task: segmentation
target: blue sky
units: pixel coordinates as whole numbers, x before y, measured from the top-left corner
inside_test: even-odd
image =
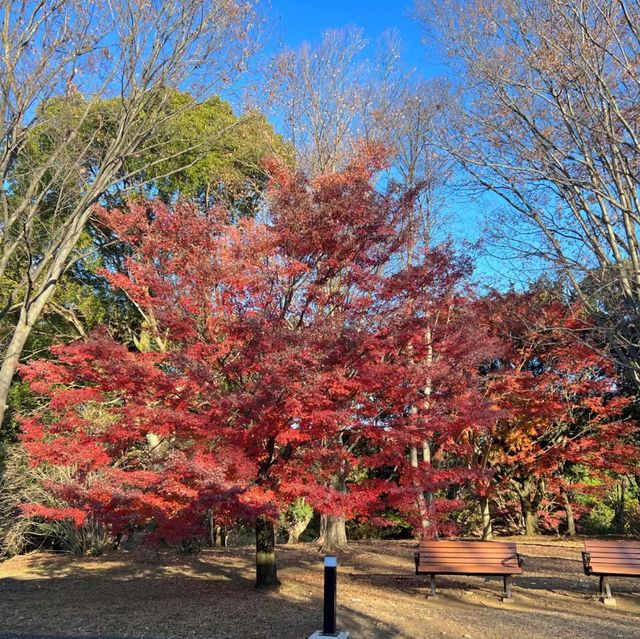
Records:
[[[403,57],[407,66],[419,68],[428,76],[441,71],[435,58],[421,41],[421,27],[410,15],[412,0],[319,0],[303,2],[296,0],[271,0],[271,9],[270,14],[275,23],[276,29],[284,44],[291,46],[297,46],[305,41],[317,41],[324,30],[331,28],[340,28],[352,24],[363,28],[368,39],[373,42],[387,29],[394,28],[400,33],[404,46]]]
[[[403,66],[408,69],[416,69],[424,77],[446,75],[448,70],[439,58],[437,53],[423,41],[423,28],[411,15],[413,0],[319,0],[302,2],[298,0],[271,0],[271,8],[268,12],[270,25],[273,29],[276,42],[271,43],[276,46],[297,47],[305,41],[317,43],[324,30],[354,25],[363,28],[366,38],[373,43],[388,29],[395,29],[399,33],[403,47],[402,52]],[[446,207],[450,222],[444,233],[452,236],[460,248],[468,241],[473,242],[478,238],[484,215],[499,203],[489,197],[477,202],[460,200],[453,201]],[[508,286],[512,281],[505,271],[506,263],[485,255],[476,260],[476,275],[486,283],[501,286]]]

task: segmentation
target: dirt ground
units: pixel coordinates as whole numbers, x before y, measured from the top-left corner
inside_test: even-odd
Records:
[[[321,626],[323,559],[310,543],[279,548],[279,575],[283,584],[277,592],[263,593],[253,589],[253,556],[251,547],[206,551],[196,557],[140,550],[81,559],[38,552],[0,563],[0,637],[93,637],[156,639],[304,639]],[[618,607],[607,609],[597,600],[597,579],[583,576],[580,554],[581,542],[517,538],[519,551],[527,556],[524,575],[515,579],[513,604],[500,602],[501,582],[500,578],[440,577],[438,599],[427,600],[427,581],[413,575],[413,542],[355,542],[340,561],[338,591],[339,627],[350,632],[351,639],[436,639],[445,638],[465,639],[640,638],[640,579],[613,579],[611,583]]]

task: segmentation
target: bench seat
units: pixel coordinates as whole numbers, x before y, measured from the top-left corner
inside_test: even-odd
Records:
[[[430,596],[436,596],[436,575],[449,575],[502,576],[504,580],[503,600],[511,600],[511,576],[521,574],[523,559],[517,552],[516,544],[512,542],[483,542],[451,541],[447,540],[435,541],[422,541],[414,555],[416,574],[430,574],[431,584]]]
[[[612,600],[611,590],[607,578],[611,576],[620,577],[640,577],[640,542],[626,541],[615,541],[587,540],[585,544],[585,548],[582,554],[584,571],[587,576],[600,576],[600,596],[602,601]]]

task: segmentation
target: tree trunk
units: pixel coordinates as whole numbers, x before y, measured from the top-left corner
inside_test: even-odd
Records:
[[[423,456],[423,460],[426,465],[430,465],[431,463],[431,451],[429,443],[427,440],[423,440],[422,444]]]
[[[493,537],[492,523],[489,505],[489,498],[486,496],[480,496],[479,501],[482,524],[482,540],[485,541],[491,540]]]
[[[327,554],[339,552],[346,549],[348,545],[346,530],[346,521],[343,515],[321,515],[320,524],[320,531],[317,541],[320,545],[320,552]],[[345,477],[341,474],[336,474],[331,478],[332,486],[342,492],[346,492],[346,484]]]
[[[333,554],[344,550],[348,547],[348,542],[346,532],[346,522],[344,516],[321,515],[320,526],[320,533],[318,539],[320,546],[320,552],[327,554]]]
[[[215,521],[213,513],[210,509],[207,513],[207,519],[209,527],[209,543],[211,547],[215,547]]]
[[[521,495],[520,500],[523,519],[524,523],[525,535],[530,536],[535,536],[539,534],[538,515],[536,504],[532,500],[525,496]]]
[[[416,502],[418,507],[418,511],[420,516],[421,530],[420,538],[427,538],[430,525],[428,504],[422,487],[414,477],[413,483],[416,494]],[[418,456],[417,447],[411,445],[410,452],[410,464],[413,469],[418,469]]]
[[[280,583],[277,576],[277,569],[275,543],[275,525],[272,519],[264,517],[258,517],[256,521],[256,588],[263,589],[272,589],[278,587]]]
[[[523,522],[526,536],[534,536],[539,534],[538,514],[539,508],[546,491],[545,479],[537,479],[531,476],[527,476],[523,479],[519,479],[511,478],[511,484],[519,497]]]
[[[414,486],[416,490],[416,496],[421,523],[422,531],[421,538],[425,538],[430,535],[437,540],[438,534],[437,530],[431,530],[432,524],[430,516],[433,499],[433,494],[429,491],[426,496],[422,487],[414,478]],[[425,334],[425,338],[428,345],[427,349],[426,362],[427,366],[431,367],[433,363],[433,357],[432,334],[431,327],[427,327]],[[431,448],[428,440],[424,439],[422,443],[423,466],[431,468]],[[424,390],[425,399],[422,408],[423,412],[427,413],[430,407],[430,400],[432,389],[432,380],[428,377]],[[419,469],[417,446],[411,446],[410,451],[410,464],[413,469]],[[412,413],[417,413],[417,406],[412,406]]]
[[[226,527],[218,525],[213,525],[212,530],[212,545],[215,547],[227,547],[228,534],[226,528]]]
[[[300,535],[304,532],[312,519],[312,515],[309,515],[294,523],[288,530],[288,535],[287,544],[291,544],[298,543]],[[346,539],[346,528],[345,530],[345,541]]]
[[[616,498],[614,504],[614,519],[613,521],[615,532],[619,534],[624,534],[625,530],[626,516],[626,484],[623,477],[618,484]]]
[[[570,538],[576,536],[576,531],[575,520],[571,502],[570,497],[568,493],[565,489],[562,489],[561,492],[566,518],[567,530],[567,534]]]
[[[14,330],[11,341],[5,354],[0,371],[0,424],[1,426],[6,412],[8,407],[7,402],[10,387],[17,369],[23,349],[31,331],[32,326],[29,325],[23,308],[18,321],[17,325]]]

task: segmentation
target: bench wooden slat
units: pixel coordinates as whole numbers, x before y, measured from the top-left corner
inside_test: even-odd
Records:
[[[617,557],[611,557],[607,558],[591,558],[589,561],[589,565],[593,566],[598,565],[613,565],[617,564],[622,565],[636,566],[640,566],[640,561],[636,559],[636,560],[627,560]]]
[[[426,540],[419,543],[419,547],[440,547],[444,548],[448,547],[465,548],[509,548],[516,549],[516,544],[515,542],[465,541]]]
[[[516,544],[514,541],[452,541],[428,539],[419,543],[420,546],[440,546],[445,549],[448,546],[452,546],[456,548],[460,548],[464,547],[469,548],[476,546],[480,548],[515,548]]]
[[[590,566],[591,574],[596,575],[623,576],[640,576],[640,566],[629,566],[617,564],[618,565],[608,564],[600,564],[596,566]]]
[[[475,553],[471,553],[467,551],[461,552],[447,551],[440,553],[433,551],[426,551],[420,550],[418,552],[421,557],[451,557],[468,556],[471,554],[475,557],[491,560],[498,560],[504,558],[517,558],[517,553],[507,552],[509,553],[499,553],[495,552],[489,553],[485,552]]]
[[[421,561],[432,561],[438,559],[445,559],[448,561],[459,561],[467,557],[472,557],[481,561],[494,562],[494,563],[502,561],[513,561],[518,562],[518,555],[495,555],[492,557],[485,555],[475,555],[472,553],[466,553],[463,555],[440,555],[433,553],[426,555],[418,552]]]
[[[481,545],[478,543],[479,548],[473,548],[473,546],[466,545],[462,546],[446,546],[439,548],[432,545],[423,545],[419,546],[419,550],[426,552],[471,552],[469,551],[480,553],[508,553],[515,554],[518,550],[514,547],[499,547],[494,544],[488,545]]]
[[[622,548],[619,550],[615,550],[612,548],[607,548],[606,550],[602,550],[598,548],[590,548],[587,552],[595,557],[608,557],[612,555],[621,555],[625,557],[636,557],[640,556],[640,548],[637,550],[630,548]]]
[[[589,561],[589,567],[593,570],[597,569],[600,570],[602,566],[611,566],[626,567],[634,569],[640,568],[640,562],[631,562],[617,561],[613,559],[608,560],[596,561]]]
[[[468,564],[427,564],[419,566],[418,573],[433,574],[465,574],[469,575],[480,574],[521,574],[521,568],[517,566],[485,565]]]
[[[592,568],[596,566],[601,566],[605,565],[610,566],[616,565],[623,566],[636,567],[640,567],[640,561],[636,561],[630,562],[615,558],[610,558],[606,559],[596,560],[590,559],[589,564]]]
[[[628,541],[585,541],[585,546],[588,550],[589,548],[598,549],[611,549],[615,550],[628,548],[634,550],[640,549],[640,542]]]
[[[518,566],[503,566],[495,564],[491,565],[465,564],[461,563],[455,564],[433,564],[419,565],[417,572],[427,574],[460,574],[473,575],[478,574],[497,575],[506,574],[504,575],[521,574],[521,568]]]
[[[614,551],[612,552],[623,551],[640,551],[640,542],[632,541],[622,541],[618,542],[612,541],[595,542],[591,541],[585,541],[584,545],[588,552],[594,551],[605,552]]]
[[[639,559],[640,557],[640,551],[637,552],[633,551],[622,550],[621,552],[616,552],[612,551],[608,552],[592,551],[591,552],[587,551],[592,557],[600,557],[604,558],[611,557],[621,557],[626,558],[630,560]]]
[[[476,563],[499,564],[512,562],[516,565],[518,565],[518,558],[513,556],[493,557],[476,557],[471,554],[451,556],[445,556],[431,555],[427,556],[421,555],[416,555],[420,562],[451,563],[449,562]]]
[[[606,563],[611,562],[617,563],[615,562],[632,563],[640,563],[640,557],[636,556],[627,556],[623,554],[613,554],[613,553],[605,556],[599,555],[590,554],[590,562],[602,562]]]
[[[436,563],[445,562],[443,563],[458,562],[464,559],[463,563],[478,563],[499,564],[507,562],[512,562],[518,564],[517,558],[510,557],[498,558],[479,558],[468,555],[460,555],[453,557],[446,557],[432,556],[426,557],[420,556],[418,557],[421,562],[434,562]]]
[[[454,566],[457,564],[464,564],[470,561],[479,564],[487,564],[487,566],[516,566],[520,565],[517,557],[506,557],[499,559],[488,559],[471,555],[467,555],[466,557],[418,557],[418,562],[422,564],[450,564]]]
[[[517,559],[512,559],[496,561],[483,561],[474,557],[467,557],[455,559],[444,559],[440,557],[434,558],[426,561],[421,559],[419,563],[423,566],[430,566],[433,564],[444,564],[448,566],[459,566],[470,563],[477,564],[480,566],[509,566],[513,568],[519,568]]]
[[[636,561],[640,559],[640,553],[630,552],[624,550],[617,553],[613,552],[602,553],[598,552],[586,552],[593,558],[600,558],[604,559],[616,557],[626,560],[632,561]]]
[[[488,554],[468,552],[458,553],[440,553],[419,551],[418,553],[420,557],[425,559],[445,557],[450,558],[455,558],[472,556],[475,558],[491,561],[500,561],[506,559],[512,559],[517,560],[517,553],[498,553]]]

